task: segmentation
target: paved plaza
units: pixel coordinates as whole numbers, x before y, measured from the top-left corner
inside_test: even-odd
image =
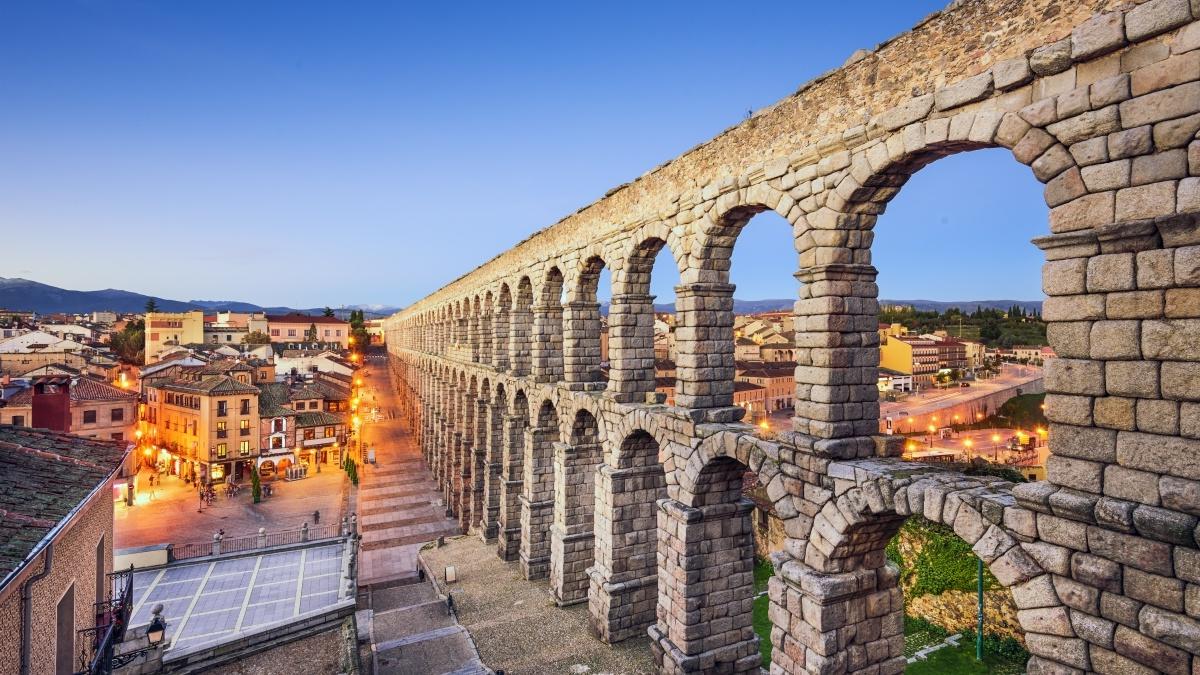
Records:
[[[349,482],[344,471],[327,467],[320,473],[311,473],[308,478],[297,481],[269,480],[273,494],[254,505],[249,484],[244,482],[243,489],[235,496],[228,498],[220,487],[212,505],[199,510],[199,498],[195,487],[174,476],[162,476],[162,484],[149,489],[149,471],[142,471],[139,480],[139,494],[133,507],[118,501],[114,509],[115,548],[120,549],[168,543],[185,543],[207,541],[217,530],[224,530],[226,537],[258,533],[259,527],[271,532],[299,529],[306,521],[312,527],[314,510],[320,512],[321,523],[334,522],[342,517]]]
[[[153,606],[162,603],[164,618],[170,628],[171,644],[165,655],[166,660],[250,633],[294,622],[298,619],[320,614],[342,603],[354,603],[354,597],[344,576],[348,551],[341,541],[331,544],[170,566],[135,573],[133,577],[133,612],[129,626],[135,628],[149,624]]]

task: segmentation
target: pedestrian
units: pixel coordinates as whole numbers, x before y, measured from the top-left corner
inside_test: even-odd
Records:
[[[313,515],[312,513],[313,517],[314,524],[319,524],[320,517],[320,513],[319,510],[314,510]]]

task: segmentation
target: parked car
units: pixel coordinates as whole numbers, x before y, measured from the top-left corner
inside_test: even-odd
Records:
[[[971,385],[971,384],[967,382],[964,382],[960,383],[960,388],[964,388],[972,386]]]

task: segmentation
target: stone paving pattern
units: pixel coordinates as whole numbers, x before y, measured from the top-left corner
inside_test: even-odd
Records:
[[[758,639],[749,626],[751,528],[739,485],[746,470],[755,471],[788,535],[770,587],[774,673],[898,673],[904,669],[902,601],[883,547],[910,514],[952,525],[1017,597],[1032,673],[1200,672],[1200,340],[1200,3],[1195,0],[968,0],[957,2],[739,124],[534,235],[386,320],[390,367],[402,393],[400,406],[442,495],[463,529],[495,544],[497,556],[571,601],[584,555],[566,544],[566,534],[594,541],[587,604],[592,629],[609,642],[651,633],[659,673],[753,672]],[[1047,481],[1016,486],[899,464],[900,443],[879,437],[877,291],[871,228],[910,176],[945,155],[988,147],[1005,148],[1043,184],[1050,232],[1034,242],[1045,253],[1043,317],[1057,355],[1044,369],[1051,448]],[[739,232],[755,214],[772,209],[793,224],[801,288],[794,308],[797,355],[794,431],[759,439],[733,403],[733,320],[729,260]],[[664,246],[676,263],[676,407],[663,406],[654,391],[652,266]],[[612,273],[607,382],[601,373],[596,288],[603,269]],[[599,488],[589,515],[568,488],[590,482]],[[628,472],[648,452],[663,474]],[[600,445],[599,467],[589,463],[592,439]]]

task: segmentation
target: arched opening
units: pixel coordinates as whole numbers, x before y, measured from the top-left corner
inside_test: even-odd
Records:
[[[794,308],[798,295],[796,275],[798,261],[792,224],[775,211],[756,206],[739,208],[725,214],[715,240],[719,243],[730,242],[730,248],[717,245],[709,252],[715,259],[728,261],[729,281],[735,287],[732,316],[734,370],[731,396],[732,404],[745,410],[743,421],[753,424],[761,436],[769,438],[782,431],[791,431],[794,412],[797,334]]]
[[[490,397],[490,381],[484,377],[475,393],[473,424],[473,442],[469,453],[470,469],[470,514],[468,522],[468,531],[485,528],[486,522],[484,507],[486,474],[486,465],[488,453],[489,437]]]
[[[529,425],[529,403],[523,390],[518,390],[514,396],[510,410],[505,418],[502,448],[498,545],[497,554],[503,561],[516,561],[519,557],[521,534],[521,499],[525,482],[524,460],[526,436]]]
[[[593,562],[594,535],[593,531],[596,496],[595,472],[602,459],[597,419],[588,410],[579,410],[574,417],[568,442],[554,444],[554,511],[551,529],[551,588],[557,604],[565,606],[587,601],[589,585],[587,570]]]
[[[510,314],[512,310],[512,298],[508,284],[501,284],[493,314],[494,320],[492,328],[494,339],[494,352],[493,365],[500,371],[506,371],[510,366],[510,347],[509,342],[510,320]]]
[[[503,384],[498,384],[486,408],[486,419],[487,431],[485,448],[484,469],[482,537],[486,543],[496,540],[500,530],[500,506],[502,502],[502,481],[505,451],[506,390]]]
[[[694,484],[680,486],[680,500],[667,499],[659,503],[658,526],[659,592],[656,624],[650,630],[660,668],[664,673],[681,671],[686,663],[701,657],[712,660],[711,672],[756,672],[763,658],[753,624],[755,541],[750,513],[754,505],[743,496],[743,483],[749,467],[728,455],[711,458],[698,472]]]
[[[676,370],[674,286],[679,282],[678,268],[664,238],[648,237],[635,246],[629,253],[620,272],[613,275],[611,299],[608,316],[609,372],[608,392],[616,400],[629,403],[645,403],[648,395],[657,392],[668,405],[676,404]],[[655,291],[666,301],[656,305]]]
[[[509,343],[509,350],[512,371],[515,376],[525,376],[530,374],[532,363],[530,346],[533,338],[534,319],[533,308],[533,288],[529,277],[522,277],[518,282],[516,300],[511,318],[511,331]]]
[[[524,490],[521,496],[521,537],[520,560],[523,577],[529,580],[546,578],[549,574],[550,554],[550,539],[549,534],[554,514],[554,446],[558,441],[559,429],[556,409],[551,401],[545,399],[540,405],[534,425],[525,435],[524,472]]]
[[[479,326],[478,330],[480,346],[479,361],[486,365],[494,365],[493,341],[494,335],[494,319],[493,315],[494,301],[493,294],[489,290],[484,295],[479,307]]]
[[[659,443],[647,432],[638,428],[627,435],[596,472],[596,502],[594,511],[595,559],[590,571],[590,590],[589,595],[590,625],[595,635],[606,642],[613,643],[645,635],[646,628],[655,622],[658,591],[657,532],[657,501],[666,497],[666,478],[659,457]]]
[[[602,328],[599,292],[605,266],[604,260],[598,254],[585,259],[578,272],[574,292],[568,296],[564,311],[564,358],[565,380],[573,389],[592,389],[601,387],[604,378],[603,365],[607,360],[607,340]],[[606,291],[605,300],[610,296],[610,284]]]
[[[1041,254],[1028,241],[1046,233],[1049,212],[1041,183],[1007,149],[952,143],[897,163],[873,181],[881,188],[873,196],[849,203],[848,210],[871,215],[870,260],[878,270],[879,308],[878,431],[893,438],[905,460],[942,464],[969,473],[996,475],[1016,482],[1044,478],[1049,456],[1041,364],[1048,343],[1046,326],[1041,319]],[[903,597],[907,652],[937,645],[950,633],[974,633],[979,586],[985,598],[985,659],[994,667],[1021,673],[1024,668],[1023,635],[1014,598],[987,569],[980,573],[972,547],[947,524],[917,516],[908,518],[887,543],[888,558],[899,567],[898,586]],[[923,667],[934,668],[975,647],[969,644],[939,649]],[[944,187],[971,175],[973,190],[957,193]],[[1013,351],[1036,354],[1038,363],[1020,362]]]
[[[558,267],[551,267],[546,274],[538,299],[538,303],[534,308],[534,325],[532,339],[533,378],[539,382],[559,382],[563,376],[563,310],[562,297],[564,290],[564,277]]]

